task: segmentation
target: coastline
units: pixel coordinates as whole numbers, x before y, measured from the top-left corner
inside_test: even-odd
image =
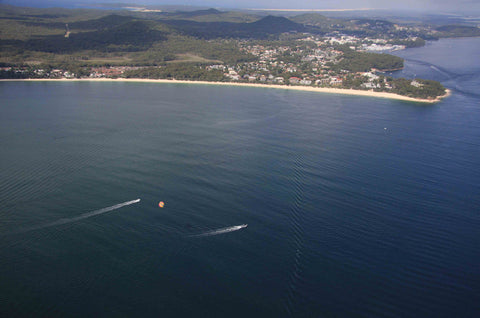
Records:
[[[218,82],[200,81],[178,80],[159,79],[121,78],[114,79],[112,78],[91,78],[69,79],[62,78],[60,79],[0,79],[0,81],[22,81],[26,82],[30,81],[35,82],[45,81],[54,82],[122,82],[145,83],[193,84],[204,85],[216,85],[227,86],[248,87],[267,88],[291,90],[312,92],[334,94],[361,96],[383,98],[406,101],[420,103],[426,103],[431,104],[439,102],[443,99],[448,97],[451,95],[451,91],[447,89],[445,95],[437,97],[436,99],[426,99],[414,98],[387,92],[378,92],[361,90],[334,88],[329,88],[302,86],[277,85],[273,84],[235,83],[237,82]]]

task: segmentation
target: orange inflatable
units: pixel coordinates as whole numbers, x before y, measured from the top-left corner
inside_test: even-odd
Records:
[[[165,204],[164,203],[163,201],[160,201],[158,205],[159,205],[160,208],[163,208]]]

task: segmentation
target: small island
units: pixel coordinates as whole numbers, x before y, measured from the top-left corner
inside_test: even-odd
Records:
[[[54,9],[37,9],[0,5],[0,23],[3,31],[0,37],[0,79],[13,79],[96,80],[100,79],[145,80],[163,80],[180,82],[211,83],[226,85],[269,86],[269,87],[397,98],[422,102],[436,102],[448,95],[448,91],[438,82],[432,80],[396,78],[390,73],[403,68],[403,59],[388,53],[393,51],[423,45],[434,37],[458,35],[465,31],[470,36],[478,34],[478,28],[414,26],[380,20],[327,18],[317,14],[305,14],[288,18],[279,16],[260,16],[252,13],[220,11],[214,9],[189,12],[172,12],[141,10],[98,10]]]

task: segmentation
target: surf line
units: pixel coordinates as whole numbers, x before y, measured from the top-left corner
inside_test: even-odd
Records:
[[[140,199],[136,199],[118,204],[82,214],[76,217],[68,218],[63,218],[53,222],[27,228],[13,232],[7,234],[16,234],[23,233],[46,228],[54,226],[62,225],[71,223],[109,212],[115,210],[119,209],[125,206],[135,204],[141,201]]]
[[[189,236],[191,237],[202,237],[218,235],[227,233],[240,230],[241,229],[245,228],[249,225],[247,224],[241,224],[243,225],[239,225],[223,228],[222,228],[206,232],[199,234]]]

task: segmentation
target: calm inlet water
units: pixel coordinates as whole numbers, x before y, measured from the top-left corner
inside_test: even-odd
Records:
[[[184,85],[179,84],[0,82],[0,313],[6,317],[321,317],[477,317],[480,309],[480,95],[480,64],[480,38],[436,41],[423,48],[397,52],[408,60],[404,73],[437,79],[453,90],[453,96],[434,106],[380,99],[253,88]],[[158,207],[159,200],[166,202],[163,209]]]

